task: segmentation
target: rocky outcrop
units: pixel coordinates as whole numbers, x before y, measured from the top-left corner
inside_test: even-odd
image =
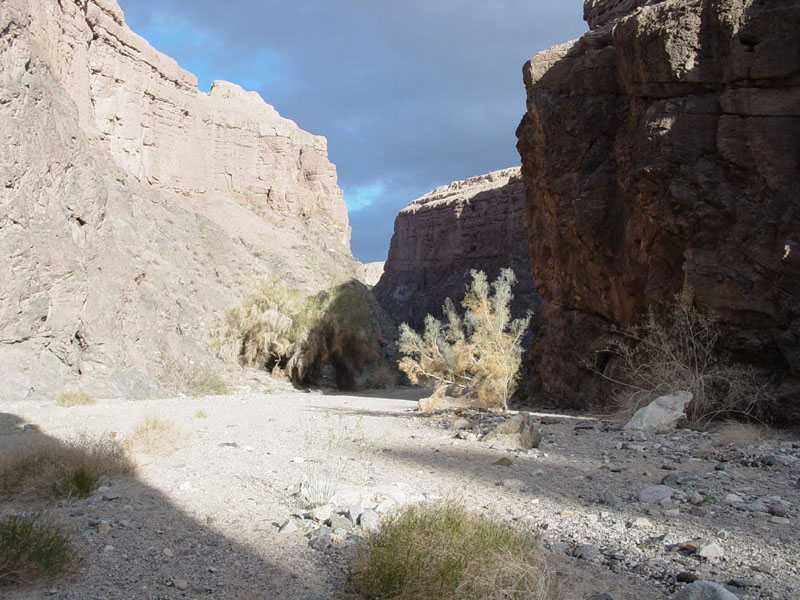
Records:
[[[405,322],[418,329],[428,313],[441,317],[442,302],[449,297],[458,305],[464,295],[465,287],[471,280],[469,273],[471,269],[484,270],[492,281],[503,267],[511,267],[519,279],[514,288],[515,299],[512,308],[516,316],[537,305],[538,295],[531,279],[526,238],[523,227],[524,185],[517,167],[497,171],[442,186],[413,201],[398,214],[383,275],[373,291],[384,309],[398,322]]]
[[[595,376],[580,367],[603,344],[610,325],[629,327],[649,307],[664,308],[678,292],[688,292],[699,309],[716,315],[723,327],[723,348],[738,360],[757,366],[779,383],[780,412],[787,418],[800,421],[800,6],[795,2],[757,2],[746,0],[588,0],[584,12],[592,30],[581,38],[534,56],[523,68],[528,108],[517,133],[523,175],[528,185],[526,217],[534,277],[546,301],[533,350],[534,391],[561,405],[579,406],[603,401],[605,391]]]
[[[369,286],[374,286],[380,279],[383,273],[385,261],[378,261],[376,262],[364,263],[360,265],[359,277],[362,282]]]
[[[146,396],[165,392],[162,382],[211,370],[214,359],[208,348],[208,331],[215,318],[239,299],[248,283],[276,273],[311,291],[327,287],[331,281],[354,277],[357,269],[349,250],[349,227],[334,168],[326,158],[325,139],[300,130],[251,92],[217,81],[207,95],[198,91],[195,78],[128,29],[114,0],[5,0],[0,11],[0,280],[0,377],[5,383],[4,399],[54,396],[62,389],[79,387],[99,395]]]

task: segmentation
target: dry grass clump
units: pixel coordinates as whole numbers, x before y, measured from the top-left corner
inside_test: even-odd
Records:
[[[184,357],[180,359],[173,356],[165,346],[159,349],[161,365],[160,381],[173,392],[185,394],[194,397],[229,394],[230,389],[225,380],[213,369],[208,365]]]
[[[73,390],[69,391],[65,390],[58,394],[56,400],[56,404],[63,407],[70,407],[82,405],[92,405],[96,403],[96,399],[92,394],[85,391],[77,391]]]
[[[618,385],[617,404],[626,415],[631,415],[638,409],[660,396],[683,390],[693,393],[693,398],[686,411],[689,422],[696,427],[705,427],[711,422],[720,418],[758,419],[771,399],[771,389],[759,383],[751,368],[727,363],[721,358],[717,345],[720,334],[719,326],[711,316],[702,313],[691,304],[691,297],[679,295],[668,313],[661,319],[651,311],[642,325],[627,332],[621,332],[621,337],[613,342],[601,353],[615,357],[598,373]]]
[[[553,600],[559,597],[555,580],[536,541],[527,534],[504,524],[469,513],[462,505],[451,501],[411,506],[388,520],[377,533],[370,536],[360,547],[351,582],[361,595],[369,599],[418,600],[502,599],[513,600]]]
[[[40,522],[39,515],[10,515],[0,520],[0,588],[33,582],[44,576],[52,576],[61,572],[76,561],[76,554],[70,538],[58,527]]]
[[[171,419],[158,416],[149,416],[138,422],[131,433],[126,439],[126,445],[130,450],[144,454],[163,456],[169,455],[187,446],[190,438],[189,434]]]
[[[516,386],[517,373],[521,362],[522,352],[521,341],[530,320],[530,314],[521,319],[511,320],[510,304],[513,298],[511,290],[516,277],[511,269],[503,269],[495,282],[490,285],[482,271],[471,270],[472,282],[468,285],[462,305],[466,311],[462,320],[449,297],[443,307],[446,323],[440,322],[431,315],[426,316],[424,331],[422,337],[403,322],[397,347],[404,356],[399,363],[399,368],[407,374],[412,383],[433,383],[437,396],[447,392],[476,397],[486,409],[505,411]]]
[[[728,421],[715,428],[714,435],[717,445],[723,446],[727,445],[746,446],[759,444],[766,439],[769,432],[765,426],[761,425],[732,421]]]
[[[21,438],[15,436],[6,442],[9,447],[4,447],[0,453],[0,496],[75,497],[84,497],[89,495],[97,485],[101,476],[131,473],[136,469],[134,463],[116,440],[106,437],[77,436],[65,443],[39,434],[26,434]]]
[[[214,333],[214,342],[220,357],[227,361],[285,373],[293,383],[300,385],[319,383],[324,374],[325,367],[330,367],[337,386],[343,389],[355,388],[356,377],[375,356],[375,336],[370,309],[366,298],[367,290],[356,282],[341,285],[319,294],[310,296],[277,278],[260,285],[237,306],[228,311],[224,321]]]

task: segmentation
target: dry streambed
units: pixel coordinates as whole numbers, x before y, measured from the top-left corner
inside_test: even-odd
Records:
[[[245,391],[226,396],[140,401],[106,401],[68,408],[37,402],[8,403],[2,412],[2,444],[16,443],[23,436],[46,435],[64,439],[81,431],[133,441],[139,474],[107,479],[92,497],[44,506],[46,517],[72,531],[84,557],[79,567],[66,577],[37,586],[0,592],[2,598],[126,599],[197,598],[231,599],[260,597],[315,600],[340,596],[358,536],[404,502],[440,497],[458,497],[472,510],[514,522],[539,534],[564,580],[565,598],[589,598],[595,593],[608,593],[614,600],[667,598],[694,577],[721,583],[743,598],[791,599],[799,596],[800,576],[795,561],[800,552],[797,520],[800,443],[787,439],[721,446],[712,435],[684,430],[668,435],[627,434],[595,418],[533,413],[543,437],[539,449],[516,451],[501,440],[481,441],[492,420],[470,413],[423,416],[414,411],[413,390],[373,395],[327,395],[282,389],[268,394]],[[149,420],[164,427],[149,441],[136,428]],[[304,501],[329,501],[331,509],[311,514]],[[4,503],[0,507],[3,514],[32,507]],[[28,422],[40,426],[41,433],[21,430]]]

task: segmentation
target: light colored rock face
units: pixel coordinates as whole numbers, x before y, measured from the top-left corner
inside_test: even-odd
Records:
[[[383,308],[399,322],[406,322],[418,328],[428,313],[440,316],[443,302],[448,296],[458,305],[464,295],[465,287],[471,280],[469,274],[471,269],[484,270],[492,281],[503,267],[511,267],[519,279],[514,288],[515,301],[512,307],[517,316],[538,304],[538,295],[530,278],[526,238],[523,227],[524,187],[518,168],[510,168],[442,186],[413,201],[398,214],[384,272],[374,291]]]
[[[639,409],[624,427],[625,430],[637,430],[655,432],[663,432],[675,428],[678,422],[686,417],[685,410],[686,406],[692,400],[693,396],[691,392],[680,391],[674,394],[659,397],[646,406]]]
[[[656,0],[632,2],[587,1],[586,16],[594,29],[578,40],[536,55],[523,67],[528,108],[518,132],[523,175],[528,184],[527,219],[534,279],[547,300],[533,353],[534,391],[562,405],[582,406],[607,400],[607,392],[598,377],[579,367],[594,350],[603,347],[610,325],[628,327],[642,317],[648,306],[663,310],[679,291],[689,291],[699,309],[716,314],[723,327],[722,345],[737,359],[765,369],[780,386],[780,418],[800,421],[800,109],[800,5],[795,2],[766,4],[748,0]]]
[[[349,232],[333,166],[326,160],[324,139],[302,132],[257,98],[229,84],[218,83],[209,96],[196,91],[195,79],[123,26],[120,8],[111,0],[87,2],[85,9],[74,2],[6,0],[0,11],[0,262],[0,373],[7,399],[29,396],[54,397],[61,389],[81,387],[95,394],[145,396],[161,392],[165,376],[189,377],[217,368],[207,344],[210,323],[244,295],[248,283],[278,272],[305,289],[316,290],[356,273],[347,243]]]
[[[380,279],[384,271],[385,261],[377,261],[379,262],[364,263],[360,265],[360,280],[368,286],[374,286]]]

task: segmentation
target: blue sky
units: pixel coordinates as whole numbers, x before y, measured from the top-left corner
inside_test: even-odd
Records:
[[[329,158],[336,164],[353,231],[352,250],[359,261],[385,260],[397,211],[435,186],[519,163],[514,132],[526,106],[520,67],[537,51],[579,36],[585,31],[581,0],[219,0],[119,0],[129,26],[198,77],[200,90],[207,91],[213,79],[224,79],[259,92],[266,101],[305,130],[328,137]]]

